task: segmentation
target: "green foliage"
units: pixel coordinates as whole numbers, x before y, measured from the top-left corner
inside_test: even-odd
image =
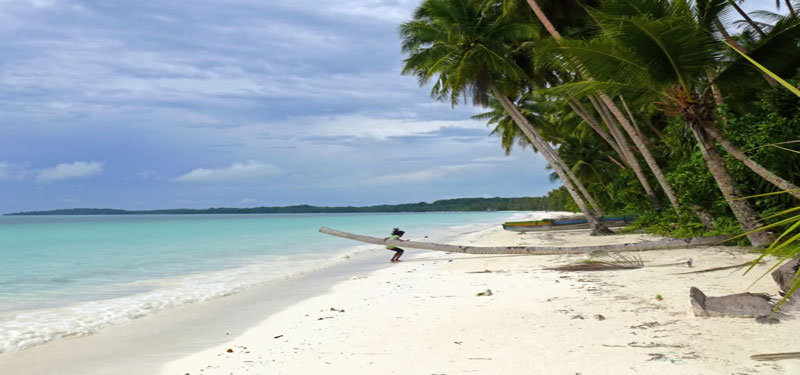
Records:
[[[800,143],[784,143],[800,140],[800,98],[781,87],[774,87],[761,92],[751,104],[749,111],[742,113],[736,113],[724,108],[720,111],[721,117],[727,117],[728,121],[721,126],[728,139],[736,145],[755,161],[780,176],[790,181],[800,181],[800,154],[791,150],[800,150]],[[753,173],[742,164],[729,159],[728,166],[735,178],[749,188],[746,194],[753,194],[778,191],[778,189]],[[763,211],[778,211],[792,204],[796,204],[796,199],[787,194],[757,198],[752,201]],[[796,85],[799,80],[793,80]]]

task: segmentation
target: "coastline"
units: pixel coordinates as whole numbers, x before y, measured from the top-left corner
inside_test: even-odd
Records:
[[[342,240],[344,251],[335,256],[334,264],[320,269],[312,269],[297,275],[273,279],[269,282],[253,286],[240,292],[210,300],[165,309],[155,314],[143,316],[125,323],[105,328],[94,334],[63,337],[21,350],[0,353],[0,373],[27,374],[105,374],[123,369],[125,373],[155,373],[160,365],[170,360],[222,343],[255,325],[269,315],[305,299],[331,292],[329,288],[356,275],[360,275],[390,265],[386,260],[387,255],[377,245],[370,249]],[[485,223],[475,223],[454,227],[431,229],[437,240],[448,241],[452,238],[484,229],[489,225]],[[514,217],[538,215],[534,214],[509,213]]]
[[[790,351],[800,321],[787,319],[776,325],[760,325],[749,319],[697,318],[692,315],[688,295],[689,286],[697,286],[711,296],[748,291],[774,293],[776,288],[768,276],[747,289],[772,263],[761,265],[744,277],[737,271],[682,275],[687,266],[649,267],[637,270],[570,273],[543,269],[583,259],[581,255],[525,256],[484,256],[408,250],[402,263],[390,264],[386,252],[377,247],[346,262],[296,278],[258,286],[230,296],[173,309],[83,337],[64,338],[18,352],[0,353],[0,372],[15,374],[168,374],[313,373],[480,373],[503,374],[536,373],[568,374],[583,373],[791,374],[800,371],[799,361],[757,362],[748,359],[753,354]],[[435,238],[443,242],[476,245],[550,245],[571,246],[657,240],[643,233],[591,238],[585,230],[524,233],[504,232],[499,225],[473,224],[455,229],[450,238]],[[756,256],[728,246],[639,253],[647,265],[677,263],[693,258],[695,270],[743,263]],[[491,289],[492,296],[475,295]]]
[[[230,341],[167,363],[158,374],[324,373],[406,374],[411,373],[438,374],[471,373],[502,374],[539,373],[546,374],[666,374],[797,373],[800,369],[798,361],[755,362],[748,357],[754,354],[791,351],[799,321],[785,318],[778,325],[762,325],[751,319],[694,317],[689,302],[689,286],[697,286],[712,296],[748,291],[774,294],[777,289],[768,277],[755,280],[775,262],[767,262],[746,275],[728,271],[680,275],[688,266],[647,267],[636,270],[585,272],[561,272],[542,269],[579,260],[584,256],[486,256],[414,251],[406,261],[333,285],[328,293],[305,299],[269,316]],[[578,245],[651,240],[657,238],[643,233],[591,238],[586,231],[542,232],[519,235],[493,228],[464,235],[456,242],[467,244],[543,244]],[[756,257],[737,248],[712,247],[639,253],[647,265],[664,265],[694,259],[694,270],[738,264]],[[492,296],[476,295],[491,289]]]

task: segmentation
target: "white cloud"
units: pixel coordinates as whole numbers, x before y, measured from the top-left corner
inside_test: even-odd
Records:
[[[91,162],[76,161],[71,163],[62,163],[52,168],[41,170],[36,177],[37,182],[43,182],[45,183],[59,180],[81,178],[89,177],[95,175],[101,174],[104,170],[104,163],[95,161]]]
[[[22,166],[6,162],[0,162],[0,180],[21,180],[27,178],[32,172]]]
[[[355,114],[356,115],[313,116],[295,117],[282,122],[264,123],[254,123],[225,130],[227,135],[232,135],[243,143],[250,144],[265,139],[288,139],[292,137],[348,137],[369,138],[377,140],[385,140],[391,137],[397,137],[429,134],[447,128],[479,129],[486,130],[486,124],[476,120],[432,120],[384,117],[379,115]]]
[[[173,179],[173,181],[184,182],[213,182],[250,179],[264,177],[280,173],[280,169],[273,165],[264,163],[257,161],[252,160],[242,163],[234,163],[228,167],[212,169],[202,168],[195,169],[187,173]]]
[[[461,165],[455,165],[439,167],[429,169],[410,172],[383,175],[372,179],[372,183],[383,184],[418,183],[430,181],[443,178],[449,175],[466,170],[483,166],[480,164],[465,164]]]

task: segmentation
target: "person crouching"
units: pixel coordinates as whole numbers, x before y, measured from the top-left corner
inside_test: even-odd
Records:
[[[386,245],[386,249],[389,250],[395,251],[395,255],[391,258],[391,262],[400,262],[400,257],[404,254],[404,250],[398,247],[391,245]],[[397,240],[406,233],[398,228],[394,228],[390,236],[383,239],[386,240]]]

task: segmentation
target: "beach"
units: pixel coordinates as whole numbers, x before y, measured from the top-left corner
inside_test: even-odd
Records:
[[[754,354],[792,351],[799,322],[787,318],[775,325],[762,325],[749,318],[695,318],[689,304],[689,287],[695,286],[712,296],[748,291],[774,293],[778,290],[768,276],[753,283],[771,264],[766,262],[743,277],[741,270],[679,275],[687,271],[739,264],[756,256],[729,246],[639,253],[648,266],[635,270],[584,272],[560,272],[543,269],[580,260],[582,256],[481,256],[412,251],[404,261],[370,272],[359,273],[332,287],[328,293],[309,298],[271,315],[227,342],[170,362],[161,369],[160,374],[303,374],[312,373],[351,374],[534,374],[794,374],[800,371],[798,360],[759,362],[749,359]],[[652,236],[636,234],[591,238],[586,231],[515,234],[494,227],[460,237],[458,243],[478,245],[599,244],[652,240]],[[694,266],[652,266],[682,262],[692,259]]]
[[[101,331],[93,336],[63,338],[32,348],[0,355],[1,372],[15,374],[303,374],[323,372],[333,374],[519,374],[524,373],[579,374],[791,374],[800,372],[799,360],[756,362],[749,355],[793,351],[794,333],[800,326],[796,320],[784,319],[777,325],[762,325],[749,318],[695,318],[689,302],[689,288],[695,285],[711,297],[747,291],[775,294],[777,289],[769,276],[752,283],[772,265],[765,262],[743,277],[741,269],[691,274],[683,272],[740,264],[757,256],[735,247],[713,247],[636,253],[647,265],[642,269],[586,272],[564,272],[544,269],[583,260],[584,255],[522,256],[452,254],[408,249],[401,263],[388,263],[391,253],[378,247],[344,264],[211,301],[180,307]],[[453,243],[477,246],[500,245],[597,245],[654,240],[658,237],[637,233],[593,238],[585,230],[521,233],[503,231],[500,226],[483,224],[449,240]],[[692,258],[692,269],[683,263]]]

